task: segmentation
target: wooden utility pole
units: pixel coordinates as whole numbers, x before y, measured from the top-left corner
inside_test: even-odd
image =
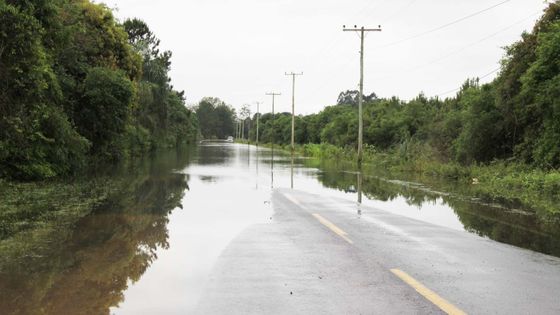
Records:
[[[295,150],[294,138],[295,140],[295,80],[296,76],[301,75],[303,75],[303,72],[297,73],[292,72],[290,73],[285,73],[285,75],[290,76],[292,76],[292,115],[291,136],[291,150],[293,154]]]
[[[236,121],[236,139],[239,139],[240,137],[240,122],[238,118]]]
[[[260,114],[259,110],[260,102],[256,102],[257,107],[256,120],[256,143],[257,147],[259,143],[259,118]]]
[[[362,158],[363,128],[363,111],[362,107],[363,97],[363,85],[364,63],[364,41],[366,32],[381,32],[381,27],[379,24],[378,28],[372,29],[367,29],[363,27],[358,28],[355,24],[353,28],[347,28],[344,24],[343,31],[359,32],[360,36],[360,73],[359,96],[358,102],[359,112],[359,120],[358,143],[358,166],[361,166],[362,162]]]
[[[275,128],[274,124],[275,120],[274,108],[275,102],[275,96],[280,96],[281,94],[282,93],[270,92],[265,94],[268,95],[272,96],[272,145],[274,145],[274,140]]]

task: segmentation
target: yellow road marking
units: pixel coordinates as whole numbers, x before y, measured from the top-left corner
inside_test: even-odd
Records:
[[[347,237],[347,233],[329,221],[318,214],[314,213],[315,214],[312,214],[318,221],[327,227],[336,234],[338,235],[349,243],[352,244],[354,242]]]
[[[401,279],[403,281],[415,289],[416,291],[442,310],[446,313],[452,315],[466,315],[466,313],[455,306],[437,294],[426,287],[406,273],[398,269],[391,269],[391,272]]]

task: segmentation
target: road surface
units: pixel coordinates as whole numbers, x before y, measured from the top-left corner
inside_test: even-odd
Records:
[[[198,314],[481,314],[560,314],[560,259],[496,242],[471,234],[435,225],[357,204],[348,200],[322,196],[291,189],[273,189],[271,201],[274,211],[269,223],[257,224],[248,227],[230,243],[217,260],[196,310]]]

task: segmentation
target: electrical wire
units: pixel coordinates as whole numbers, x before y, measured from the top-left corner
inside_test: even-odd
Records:
[[[468,15],[452,21],[448,23],[442,25],[428,30],[396,41],[390,43],[376,48],[378,49],[389,47],[414,39],[421,37],[440,30],[461,22],[488,11],[493,9],[497,7],[512,1],[513,0],[506,0],[499,3],[493,5],[484,9],[477,11]]]
[[[519,24],[528,20],[541,13],[542,12],[538,11],[499,30],[493,33],[459,48],[419,66],[412,67],[403,71],[398,71],[407,73],[416,71],[428,66],[435,64],[457,54],[459,54],[470,48],[475,46],[496,36],[506,31]],[[376,81],[388,79],[397,77],[399,75],[395,74],[381,77],[372,78],[371,81]]]
[[[459,87],[436,95],[436,97],[441,97],[441,96],[449,94],[460,90],[463,87]],[[499,67],[482,76],[476,78],[480,79],[483,79],[501,70],[501,67]]]

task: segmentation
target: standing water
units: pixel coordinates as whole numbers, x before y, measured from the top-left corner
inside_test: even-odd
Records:
[[[237,235],[252,224],[265,224],[274,220],[270,199],[273,188],[292,188],[331,198],[343,198],[358,202],[359,195],[364,205],[438,225],[551,255],[560,256],[560,220],[539,209],[525,209],[511,202],[499,202],[472,197],[468,187],[444,181],[432,181],[369,171],[363,176],[336,163],[291,157],[285,153],[246,145],[227,144],[223,145],[205,145],[160,155],[155,158],[121,170],[111,171],[112,175],[95,175],[72,183],[6,184],[0,188],[0,301],[1,312],[17,314],[94,314],[101,313],[124,314],[185,314],[196,306],[220,254]]]

